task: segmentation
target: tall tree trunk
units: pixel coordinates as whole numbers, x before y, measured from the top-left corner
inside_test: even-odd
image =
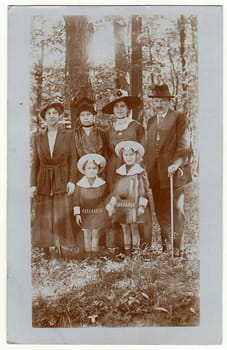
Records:
[[[125,37],[126,25],[125,21],[118,17],[115,17],[113,21],[114,32],[115,54],[115,59],[116,81],[116,86],[117,88],[121,88],[128,91],[129,89],[129,84],[127,80],[128,69],[127,50],[126,52]]]
[[[183,108],[185,112],[186,101],[187,97],[187,84],[185,83],[186,73],[187,75],[186,68],[185,49],[185,41],[186,37],[185,28],[185,18],[182,14],[178,20],[178,24],[180,40],[180,55],[182,67],[182,85],[183,95],[182,93],[183,101]]]
[[[66,31],[66,65],[65,69],[66,81],[65,95],[66,103],[66,108],[70,108],[72,120],[72,126],[74,126],[73,122],[76,116],[76,109],[75,105],[78,100],[82,97],[86,96],[93,99],[93,94],[91,84],[89,80],[89,75],[88,54],[91,37],[93,33],[93,26],[87,22],[87,16],[64,16],[65,21]]]
[[[142,97],[142,45],[141,41],[142,23],[142,17],[140,16],[132,16],[132,22],[131,41],[132,45],[131,68],[131,91],[132,95],[136,95],[137,96]],[[133,118],[138,120],[142,122],[142,112],[143,108],[141,100],[141,105],[136,108],[133,112]]]

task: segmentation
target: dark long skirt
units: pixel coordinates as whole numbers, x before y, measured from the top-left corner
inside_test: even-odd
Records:
[[[68,196],[64,193],[62,194],[56,194],[52,197],[49,196],[39,195],[33,200],[32,211],[31,223],[32,245],[34,247],[44,248],[52,246],[57,246],[59,245],[69,247],[76,247],[76,230],[77,232],[74,216],[73,218],[72,200],[72,196]]]

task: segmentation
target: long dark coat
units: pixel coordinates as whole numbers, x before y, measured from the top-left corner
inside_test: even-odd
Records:
[[[71,131],[58,128],[52,158],[50,152],[47,132],[35,134],[33,140],[33,152],[31,172],[31,186],[37,186],[37,196],[33,202],[35,209],[34,221],[32,219],[32,246],[45,247],[54,246],[59,244],[63,246],[75,246],[75,225],[73,215],[72,200],[72,196],[68,196],[66,192],[67,183],[71,182],[75,183],[76,163],[75,141]]]
[[[33,140],[33,152],[31,174],[31,186],[37,186],[38,194],[49,195],[66,192],[66,186],[69,181],[75,183],[76,165],[76,157],[75,142],[71,131],[59,128],[57,133],[53,153],[53,157],[51,157],[48,140],[47,131],[42,133],[35,134]]]

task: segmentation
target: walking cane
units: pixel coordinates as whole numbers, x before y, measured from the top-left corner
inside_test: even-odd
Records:
[[[173,174],[171,174],[170,177],[170,207],[171,229],[171,255],[173,259],[174,253],[174,207],[173,202],[174,198],[173,191]]]
[[[170,177],[170,212],[171,230],[171,253],[172,259],[174,256],[174,199],[173,182],[173,178],[174,174],[172,174],[168,177]],[[179,171],[181,176],[183,176],[183,170],[180,168],[178,168],[177,171]]]

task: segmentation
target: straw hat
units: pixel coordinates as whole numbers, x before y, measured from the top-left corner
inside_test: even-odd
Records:
[[[143,156],[145,151],[143,146],[139,143],[134,141],[123,141],[119,143],[115,146],[115,152],[118,157],[122,156],[121,155],[121,151],[123,150],[127,150],[132,149],[134,151],[139,153],[142,158]]]
[[[85,175],[85,171],[84,168],[86,163],[89,162],[94,162],[97,166],[98,164],[99,169],[99,173],[101,173],[104,169],[106,165],[106,161],[104,157],[99,154],[92,153],[84,155],[80,158],[77,164],[77,167],[80,172],[81,173]]]

